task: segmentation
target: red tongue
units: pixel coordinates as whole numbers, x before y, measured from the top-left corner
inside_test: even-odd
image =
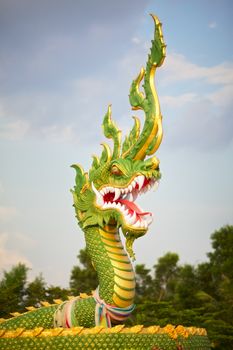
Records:
[[[141,211],[134,202],[129,201],[125,199],[120,199],[116,201],[126,205],[130,210],[135,211],[137,215],[141,216],[151,214],[150,212],[141,212]]]

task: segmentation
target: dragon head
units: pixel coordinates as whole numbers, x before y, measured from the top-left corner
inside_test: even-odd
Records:
[[[140,120],[134,116],[134,127],[121,143],[121,132],[111,118],[111,106],[109,106],[103,121],[103,131],[105,136],[113,140],[113,151],[108,144],[102,143],[103,150],[100,158],[93,156],[93,161],[89,173],[85,173],[80,165],[71,165],[76,171],[76,185],[72,191],[76,213],[80,226],[84,229],[89,226],[111,224],[121,227],[122,231],[126,238],[126,247],[130,255],[133,256],[132,246],[134,239],[145,234],[152,220],[152,214],[143,210],[136,202],[138,195],[143,194],[158,184],[160,177],[159,162],[154,154],[162,141],[162,118],[157,93],[154,86],[154,76],[157,67],[161,66],[165,57],[165,47],[161,28],[161,24],[156,16],[152,15],[155,25],[155,33],[150,54],[149,53],[146,69],[142,68],[138,76],[131,84],[129,99],[133,110],[142,109],[145,114],[145,122],[141,131]],[[140,83],[144,79],[144,93],[139,90]]]

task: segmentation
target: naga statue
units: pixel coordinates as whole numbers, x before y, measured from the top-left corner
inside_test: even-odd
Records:
[[[87,249],[93,265],[98,275],[99,285],[92,295],[81,294],[66,301],[56,300],[54,305],[44,302],[40,308],[28,307],[28,311],[22,314],[13,313],[14,317],[3,321],[0,325],[0,349],[8,349],[26,350],[34,349],[136,349],[209,349],[209,343],[205,329],[170,325],[163,327],[156,326],[146,327],[139,325],[131,327],[126,327],[122,324],[134,309],[135,285],[135,275],[131,260],[134,259],[133,246],[134,240],[145,235],[152,220],[152,213],[143,210],[136,202],[138,196],[145,193],[158,183],[161,176],[159,166],[159,161],[155,155],[160,145],[163,136],[162,127],[162,119],[158,97],[154,83],[155,70],[162,65],[165,58],[166,46],[163,39],[162,26],[158,18],[152,14],[155,26],[155,30],[150,53],[147,60],[146,69],[142,68],[137,78],[133,80],[130,90],[129,99],[133,110],[142,110],[145,115],[144,125],[141,129],[139,118],[135,117],[132,129],[122,143],[121,132],[111,118],[111,106],[109,106],[103,121],[103,130],[105,137],[113,140],[113,149],[106,143],[102,143],[103,149],[101,157],[94,156],[90,171],[85,173],[81,166],[76,164],[72,166],[76,172],[75,186],[72,191],[76,215],[80,227],[84,232]],[[126,250],[121,242],[120,229],[125,237]],[[140,88],[142,80],[144,92]]]

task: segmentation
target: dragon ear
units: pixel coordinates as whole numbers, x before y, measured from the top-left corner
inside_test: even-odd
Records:
[[[76,164],[74,164],[70,166],[76,170],[75,184],[76,182],[75,191],[79,192],[82,188],[87,182],[87,178],[86,177],[83,169],[80,165]]]

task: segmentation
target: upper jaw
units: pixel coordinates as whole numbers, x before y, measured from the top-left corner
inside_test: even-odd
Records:
[[[148,212],[145,212],[137,205],[134,202],[139,194],[145,193],[153,187],[158,185],[158,181],[154,178],[148,178],[141,174],[138,174],[126,187],[121,187],[105,186],[100,188],[102,189],[97,190],[92,181],[92,188],[96,196],[96,205],[103,210],[108,209],[115,209],[119,211],[123,216],[126,227],[132,228],[138,230],[146,230],[152,221],[152,214]]]

